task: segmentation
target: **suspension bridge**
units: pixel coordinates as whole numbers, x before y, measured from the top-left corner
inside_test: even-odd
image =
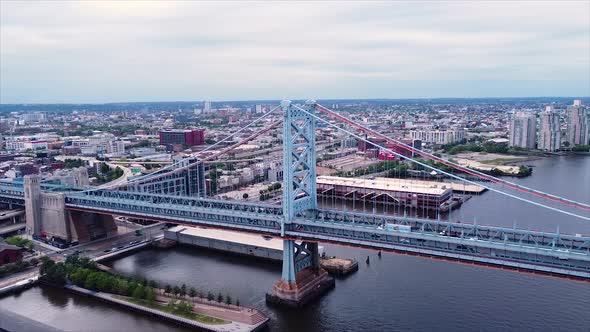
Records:
[[[130,179],[124,183],[99,188],[69,188],[41,181],[38,176],[26,176],[23,182],[0,181],[0,203],[27,208],[27,232],[38,236],[42,231],[71,232],[73,228],[80,234],[88,231],[80,228],[93,215],[112,215],[249,232],[283,239],[283,261],[282,276],[267,296],[268,301],[293,305],[301,305],[334,285],[334,281],[319,267],[318,242],[353,246],[512,270],[589,281],[590,277],[590,237],[579,234],[572,235],[466,223],[401,213],[385,213],[356,209],[319,206],[318,197],[316,159],[316,125],[320,123],[414,164],[469,184],[476,185],[520,203],[535,206],[540,211],[550,211],[589,222],[590,205],[530,188],[468,168],[403,143],[359,124],[313,101],[300,104],[284,101],[269,112],[201,152],[166,166],[150,174]],[[282,123],[283,146],[282,205],[245,201],[225,200],[208,197],[205,183],[206,165],[244,144],[279,127]],[[391,146],[401,146],[422,159],[400,154]],[[240,133],[247,137],[219,149],[222,143],[228,143]],[[424,159],[452,168],[455,172],[443,171]],[[389,144],[375,143],[362,135],[377,137]],[[267,126],[252,133],[253,127],[266,120]],[[395,198],[394,203],[401,204],[407,199]],[[106,222],[104,218],[94,218],[94,223]],[[281,111],[279,119],[270,117]],[[414,197],[407,197],[409,205]]]

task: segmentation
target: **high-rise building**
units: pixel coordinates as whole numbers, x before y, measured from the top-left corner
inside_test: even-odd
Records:
[[[568,118],[567,127],[568,135],[567,135],[570,146],[583,145],[589,144],[590,136],[590,111],[582,106],[581,100],[574,100],[573,105],[569,106],[567,110]]]
[[[211,102],[209,101],[204,101],[203,113],[210,113],[211,111]]]
[[[510,127],[509,136],[509,145],[523,148],[528,149],[535,149],[536,129],[536,114],[533,112],[517,112],[513,115]]]
[[[540,114],[538,141],[537,145],[538,149],[548,151],[555,151],[559,150],[561,143],[561,137],[560,128],[559,115],[554,111],[552,106],[547,106],[545,111]]]

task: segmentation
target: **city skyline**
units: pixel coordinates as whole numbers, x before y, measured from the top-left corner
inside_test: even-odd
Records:
[[[0,48],[0,103],[87,103],[179,100],[247,100],[321,97],[333,99],[392,98],[457,98],[545,96],[585,96],[590,90],[590,48],[590,4],[586,2],[498,3],[422,3],[418,5],[403,2],[360,4],[356,3],[282,4],[278,6],[267,6],[261,3],[155,3],[135,5],[128,3],[23,3],[2,2],[0,33],[3,42]]]
[[[182,332],[195,329],[209,331],[434,331],[529,330],[590,331],[588,308],[590,273],[590,51],[590,0],[422,0],[222,1],[200,0],[0,0],[0,331]]]

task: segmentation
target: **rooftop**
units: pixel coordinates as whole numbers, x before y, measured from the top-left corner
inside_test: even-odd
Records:
[[[213,229],[209,228],[199,227],[175,226],[167,231],[174,232],[179,232],[183,234],[212,239],[247,245],[251,245],[270,249],[283,250],[283,241],[279,238],[268,238],[268,240],[262,236],[247,233],[225,230]]]
[[[365,179],[359,178],[348,178],[332,176],[317,176],[317,185],[332,185],[337,186],[360,187],[375,190],[404,192],[420,194],[424,194],[441,195],[452,189],[449,183],[426,181],[419,181],[408,179],[386,178]]]

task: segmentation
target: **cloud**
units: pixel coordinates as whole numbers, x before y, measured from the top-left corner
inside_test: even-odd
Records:
[[[139,100],[213,100],[299,98],[416,97],[558,95],[587,95],[590,90],[590,2],[219,2],[94,1],[84,2],[18,2],[0,1],[0,102],[101,102]],[[541,81],[554,81],[553,85]]]

